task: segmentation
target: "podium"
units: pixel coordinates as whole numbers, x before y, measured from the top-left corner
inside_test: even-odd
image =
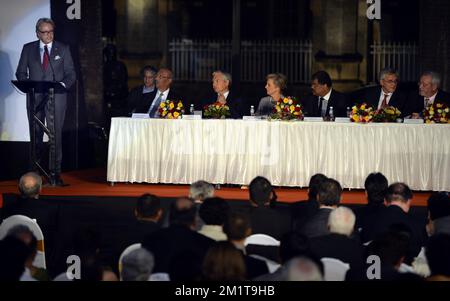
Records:
[[[46,176],[50,184],[56,175],[56,155],[55,132],[55,93],[66,93],[66,89],[60,82],[39,81],[25,80],[21,81],[13,80],[12,84],[18,88],[21,92],[26,93],[29,97],[29,103],[28,110],[30,133],[30,159],[32,166],[35,170],[39,170],[42,174]],[[42,128],[49,138],[49,169],[48,171],[40,165],[36,157],[36,142],[35,131],[37,125]],[[48,113],[45,117],[47,125],[44,124],[36,115],[36,113],[41,110],[35,106],[35,100],[36,94],[47,94],[48,109]],[[45,102],[41,105],[45,106]]]

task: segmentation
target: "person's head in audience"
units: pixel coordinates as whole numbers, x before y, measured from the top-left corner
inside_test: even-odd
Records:
[[[385,205],[390,206],[397,206],[401,208],[404,212],[408,213],[410,209],[411,203],[413,196],[412,192],[408,186],[404,183],[394,183],[389,186],[387,192],[386,191]]]
[[[22,241],[12,236],[7,236],[2,240],[0,240],[0,281],[18,281],[23,274],[25,270],[25,264],[29,256],[30,248]]]
[[[164,92],[169,89],[170,89],[172,82],[173,75],[171,70],[170,70],[166,68],[161,68],[158,72],[156,76],[156,86],[159,92]]]
[[[349,238],[353,232],[355,224],[355,219],[356,221],[355,215],[352,210],[346,207],[341,206],[331,211],[328,221],[328,226],[331,233],[335,233],[348,236]]]
[[[35,257],[37,253],[37,240],[35,236],[31,230],[27,226],[23,225],[18,225],[13,227],[8,231],[7,235],[15,238],[21,241],[26,245],[27,249],[27,255],[26,260],[24,266],[29,269],[33,269],[33,262]]]
[[[382,266],[390,267],[398,270],[401,265],[407,256],[410,243],[410,239],[408,235],[403,231],[399,231],[391,229],[380,236],[374,240],[368,245],[367,250],[369,255],[375,255],[379,256]]]
[[[209,198],[205,200],[201,205],[199,211],[199,215],[200,217],[206,225],[214,225],[223,226],[223,225],[228,217],[230,210],[230,206],[227,201],[221,198],[215,197],[217,198]]]
[[[154,267],[154,257],[152,253],[147,250],[143,248],[139,248],[130,252],[130,253],[123,257],[122,261],[121,278],[124,281],[148,281]]]
[[[152,66],[148,65],[146,65],[141,69],[140,74],[143,79],[144,86],[147,88],[154,88],[155,86],[155,80],[157,72],[157,69]]]
[[[398,73],[395,69],[391,68],[385,68],[380,71],[379,77],[379,81],[383,91],[383,93],[388,94],[394,93],[397,87],[398,81],[399,81],[399,77]]]
[[[445,233],[450,234],[450,195],[446,192],[436,192],[431,195],[428,200],[428,218],[427,231],[430,236],[434,234],[441,233]]]
[[[214,197],[214,191],[215,193],[214,187],[211,183],[204,181],[200,180],[195,182],[190,185],[189,192],[189,197],[195,201],[197,203],[201,203],[205,199]]]
[[[386,177],[380,172],[375,172],[377,173],[372,173],[368,175],[366,179],[364,184],[365,188],[365,191],[369,204],[378,205],[383,204],[385,199],[386,194],[388,187],[388,181]]]
[[[441,234],[437,234],[431,237],[430,238],[427,244],[425,253],[427,260],[431,273],[433,280],[443,280],[450,281],[450,234],[442,233]]]
[[[241,212],[231,212],[223,227],[223,232],[227,235],[228,241],[232,242],[237,248],[244,249],[244,242],[246,238],[252,234],[251,224],[248,215]]]
[[[304,256],[300,256],[292,259],[287,263],[287,281],[323,281],[323,264],[322,267],[322,272],[319,265],[320,261],[318,262],[308,257]]]
[[[19,191],[21,195],[22,198],[37,199],[38,199],[42,188],[42,179],[37,173],[33,172],[28,172],[21,177],[19,181]]]
[[[196,219],[197,211],[193,200],[184,196],[183,198],[179,198],[171,204],[169,214],[169,225],[171,226],[175,225],[180,226],[184,226],[189,228],[194,231],[196,227]]]
[[[419,89],[419,94],[424,97],[426,98],[430,98],[437,94],[440,87],[441,82],[441,78],[439,74],[433,71],[427,71],[423,73],[422,74],[418,83]]]
[[[213,76],[212,81],[214,91],[219,94],[223,94],[229,91],[231,84],[232,81],[231,74],[218,70],[214,72],[213,71],[212,76]]]
[[[276,201],[276,195],[274,190],[269,180],[263,177],[259,176],[251,181],[249,186],[250,202],[252,206],[257,207],[265,207],[269,206]]]
[[[320,184],[319,189],[317,196],[317,199],[319,203],[320,207],[334,207],[334,208],[338,206],[341,200],[342,188],[339,182],[331,178],[327,178]]]
[[[281,262],[283,264],[287,262],[291,259],[298,256],[305,255],[310,255],[310,246],[309,242],[308,237],[296,231],[292,231],[283,235],[280,241],[280,246],[279,250]]]
[[[287,78],[284,74],[278,73],[271,73],[273,74],[268,74],[266,77],[266,83],[265,87],[267,95],[272,97],[276,102],[280,99],[283,92],[286,89],[287,85]]]
[[[135,211],[135,215],[138,220],[143,220],[152,221],[156,223],[161,219],[163,211],[161,205],[160,199],[156,196],[151,194],[145,194],[138,198],[136,205]]]
[[[202,269],[203,279],[209,281],[239,281],[246,280],[246,267],[242,253],[233,246],[233,244],[227,241],[221,241],[214,244],[208,251],[203,261]]]
[[[325,71],[321,70],[313,74],[312,77],[311,87],[313,95],[320,97],[324,97],[325,96],[329,93],[332,88],[332,81],[330,75]]]
[[[327,179],[328,178],[324,175],[319,173],[314,175],[310,178],[308,189],[308,200],[315,201],[317,201],[317,196],[319,189],[320,186],[323,181]]]

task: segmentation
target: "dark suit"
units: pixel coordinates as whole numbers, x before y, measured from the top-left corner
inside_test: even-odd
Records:
[[[413,113],[421,113],[424,109],[424,105],[425,97],[422,96],[416,93],[412,93],[409,97],[409,100],[405,107],[406,107],[405,110],[407,114],[406,116],[410,115]],[[435,103],[438,102],[446,104],[448,106],[450,106],[450,94],[442,90],[438,90],[438,92],[435,98]]]
[[[381,85],[376,87],[370,87],[365,89],[363,101],[364,101],[370,105],[377,111],[378,107],[382,91]],[[407,103],[406,95],[397,89],[392,95],[387,106],[391,106],[395,107],[401,111],[401,117],[404,117],[406,112],[405,107]]]
[[[300,230],[311,217],[316,214],[319,209],[319,203],[315,200],[308,200],[296,202],[291,204],[292,227],[295,230]]]
[[[158,91],[156,88],[153,92],[150,92],[146,99],[149,102],[143,102],[136,108],[135,113],[148,113],[149,110],[154,100],[156,100],[156,95]],[[170,89],[168,94],[166,100],[171,100],[176,101],[181,100],[183,103],[185,112],[189,108],[189,104],[184,101],[178,94],[171,89]]]
[[[136,111],[136,109],[145,104],[148,104],[152,102],[155,95],[153,92],[143,93],[143,85],[140,85],[140,86],[133,88],[130,92],[127,99],[127,111],[128,115],[130,115]],[[153,96],[153,98],[150,97]]]
[[[230,91],[226,99],[226,104],[230,109],[230,117],[233,119],[241,119],[244,114],[243,105],[240,97],[236,96],[232,91]],[[206,105],[210,105],[216,102],[217,100],[217,93],[213,93],[206,101],[201,102],[202,106],[202,111]]]
[[[327,105],[326,116],[329,116],[330,107],[333,107],[335,117],[347,117],[346,109],[349,105],[346,97],[343,93],[337,92],[333,88]],[[305,116],[310,117],[321,117],[321,109],[319,109],[319,97],[311,94],[306,97],[301,102],[303,106],[303,111]]]
[[[328,219],[332,209],[328,208],[320,208],[315,215],[310,218],[301,229],[300,232],[309,238],[325,235],[329,234],[328,223]]]
[[[76,76],[69,46],[54,40],[50,51],[49,64],[46,70],[42,68],[39,40],[24,45],[16,72],[16,76],[18,80],[51,81],[63,82],[68,90],[76,81]],[[55,126],[56,160],[53,172],[57,175],[61,173],[62,150],[62,132],[65,116],[67,98],[65,93],[55,93]],[[35,108],[40,108],[36,115],[43,123],[45,118],[48,114],[48,106],[46,103],[48,98],[48,94],[36,94],[35,99]],[[39,160],[43,149],[43,131],[41,127],[37,126],[35,131],[37,156]],[[28,98],[27,105],[28,112],[30,114],[30,104]],[[28,115],[30,125],[33,119]]]

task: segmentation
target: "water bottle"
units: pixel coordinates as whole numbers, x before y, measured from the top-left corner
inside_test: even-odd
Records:
[[[255,110],[253,105],[251,105],[250,110],[250,114],[251,116],[255,116]]]
[[[189,111],[191,115],[194,115],[194,104],[191,104],[190,106],[190,110]]]
[[[335,118],[334,114],[334,111],[332,106],[330,106],[329,113],[329,119],[330,121],[334,121],[334,116]]]
[[[350,107],[347,107],[346,110],[347,117],[350,118],[351,114],[352,111]]]

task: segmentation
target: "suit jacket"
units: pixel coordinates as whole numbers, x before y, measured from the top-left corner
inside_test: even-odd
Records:
[[[332,105],[334,111],[335,117],[346,117],[347,115],[346,109],[349,105],[346,97],[344,94],[332,89],[332,90],[327,106],[326,116],[329,116],[329,110]],[[305,116],[312,117],[320,117],[321,113],[318,106],[319,104],[319,97],[311,94],[305,97],[303,102],[301,102],[303,106],[303,111]]]
[[[266,97],[261,98],[260,103],[259,101],[258,107],[255,113],[256,115],[261,116],[266,116],[272,114],[272,111],[275,105],[275,103],[274,99],[270,96],[266,96]],[[282,98],[285,96],[281,96]]]
[[[236,95],[231,91],[230,91],[226,99],[226,105],[229,106],[230,110],[230,117],[233,119],[241,119],[244,114],[242,99]],[[215,103],[217,99],[217,94],[215,93],[208,97],[206,101],[201,101],[202,107],[202,111],[206,105],[209,105]]]
[[[406,114],[408,114],[404,116],[408,116],[414,113],[421,113],[424,109],[424,97],[416,93],[414,93],[409,96],[409,101],[405,107]],[[440,102],[445,104],[450,107],[450,94],[442,90],[438,90],[438,92],[435,98],[435,102]]]
[[[316,214],[319,209],[319,203],[315,200],[308,200],[296,202],[291,204],[292,227],[295,230],[300,230],[304,225],[312,216]]]
[[[328,208],[320,208],[315,215],[310,218],[301,229],[300,232],[309,238],[325,235],[329,234],[328,225],[328,219],[332,209]]]
[[[325,236],[315,237],[310,240],[310,244],[311,250],[314,254],[320,258],[327,257],[338,259],[346,263],[350,264],[350,268],[362,268],[364,261],[364,250],[361,244],[356,240],[354,240],[344,235],[339,234],[335,233],[331,233]]]
[[[273,237],[278,240],[286,233],[290,231],[291,227],[291,217],[285,212],[283,212],[274,208],[264,207],[252,207],[249,211],[250,221],[251,219],[252,233],[255,234],[265,234]]]
[[[406,95],[402,92],[397,89],[392,95],[389,101],[388,105],[395,107],[401,111],[401,116],[399,117],[404,117],[406,112],[405,107],[407,104]],[[376,87],[370,87],[365,89],[364,96],[364,101],[372,106],[375,110],[378,108],[378,104],[381,96],[381,85]]]
[[[146,98],[145,100],[146,100],[136,107],[135,113],[146,113],[150,110],[151,105],[155,99],[158,89],[154,88],[156,89],[152,92],[148,93],[149,94]],[[170,88],[168,95],[166,99],[169,100],[182,100],[183,102],[184,107],[185,111],[189,109],[189,104],[184,101],[176,92],[171,89]]]
[[[39,40],[24,45],[22,51],[16,73],[16,76],[18,80],[51,81],[53,81],[53,74],[55,82],[63,82],[68,90],[75,82],[76,76],[69,46],[56,41],[53,42],[50,55],[48,68],[44,70],[41,63],[39,44]]]
[[[152,102],[154,98],[155,94],[151,93],[154,92],[154,91],[143,94],[143,85],[140,85],[140,86],[133,88],[130,92],[127,99],[127,111],[128,115],[130,115],[135,112],[137,108],[141,106]],[[150,97],[153,96],[153,98]]]

